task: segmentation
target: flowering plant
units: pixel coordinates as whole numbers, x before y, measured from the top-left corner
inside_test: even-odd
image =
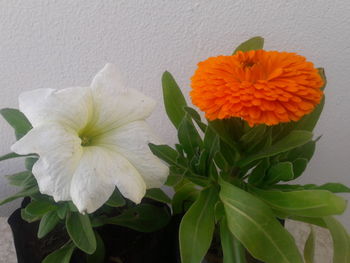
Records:
[[[343,226],[332,216],[344,213],[346,201],[334,193],[350,192],[348,187],[339,183],[298,185],[290,183],[301,176],[314,152],[317,140],[312,133],[322,111],[326,81],[323,68],[317,69],[303,57],[294,53],[263,50],[263,38],[255,37],[241,44],[232,55],[213,57],[199,63],[192,80],[191,98],[194,105],[204,112],[207,121],[203,121],[199,113],[188,105],[175,80],[169,72],[165,72],[162,78],[165,109],[170,120],[178,131],[178,142],[174,148],[160,143],[145,121],[154,109],[154,101],[139,92],[125,88],[115,67],[109,64],[98,73],[90,87],[67,88],[62,90],[42,89],[24,93],[19,98],[19,109],[2,109],[1,114],[15,130],[17,141],[11,148],[13,152],[0,158],[2,160],[25,156],[27,171],[8,176],[9,182],[23,188],[18,194],[3,200],[0,205],[21,197],[30,197],[30,203],[21,210],[23,219],[29,222],[40,220],[38,237],[42,238],[58,226],[67,231],[68,237],[64,244],[45,258],[43,262],[68,262],[76,248],[86,253],[88,262],[104,262],[104,245],[97,229],[106,224],[114,224],[145,232],[151,232],[165,227],[173,217],[182,217],[179,229],[181,263],[199,263],[203,260],[230,263],[250,263],[251,256],[267,263],[303,263],[304,259],[298,250],[294,240],[281,223],[286,219],[304,222],[329,229],[334,241],[334,262],[347,263],[350,257],[350,238]],[[313,262],[314,234],[311,230],[304,252],[305,263]],[[143,197],[170,204],[172,213],[167,208],[141,201]],[[164,184],[173,187],[176,192],[171,200],[160,188]]]
[[[249,262],[245,249],[255,258],[268,263],[300,263],[304,261],[292,237],[282,225],[281,220],[289,219],[308,223],[329,229],[334,243],[334,251],[333,262],[350,262],[349,236],[343,226],[332,216],[343,213],[346,206],[346,201],[334,193],[350,192],[350,188],[338,183],[330,183],[319,186],[311,184],[303,185],[290,183],[301,176],[312,156],[319,138],[314,138],[312,132],[322,111],[324,103],[323,91],[327,83],[323,68],[317,69],[302,56],[292,53],[262,50],[264,41],[261,37],[255,37],[241,44],[232,55],[213,57],[199,63],[191,83],[192,88],[191,95],[193,104],[205,112],[207,122],[202,121],[200,115],[194,109],[187,106],[185,99],[171,74],[166,71],[162,78],[165,108],[169,118],[177,129],[179,142],[174,149],[166,145],[151,145],[152,152],[170,165],[170,174],[167,183],[175,188],[172,206],[174,214],[184,214],[179,231],[181,258],[183,263],[199,263],[204,257],[208,259],[222,255],[224,263],[235,262]],[[311,232],[304,252],[305,262],[313,262],[313,232]],[[215,252],[215,248],[223,253]]]

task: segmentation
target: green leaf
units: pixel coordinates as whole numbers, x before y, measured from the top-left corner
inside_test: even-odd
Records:
[[[287,158],[288,160],[293,161],[297,159],[298,158],[303,158],[308,160],[309,161],[310,161],[315,151],[316,145],[316,141],[309,141],[309,142],[303,145],[292,150],[288,153]]]
[[[251,188],[254,193],[261,199],[274,209],[290,215],[293,215],[309,217],[319,217],[343,213],[346,207],[346,201],[342,198],[328,191],[322,190],[309,190],[293,191],[285,192],[273,190],[272,191],[256,189]]]
[[[38,233],[37,235],[39,239],[43,238],[45,236],[54,229],[59,222],[60,220],[56,213],[56,211],[52,211],[45,214],[44,215],[41,220],[39,226]]]
[[[148,204],[140,204],[125,211],[120,215],[115,217],[107,218],[105,219],[105,223],[118,225],[123,226],[142,232],[152,232],[160,229],[166,226],[170,220],[170,216],[168,210],[164,207],[159,207]]]
[[[288,185],[290,184],[276,185],[272,187],[283,191],[304,190],[325,190],[329,191],[333,193],[350,193],[350,188],[340,183],[326,183],[326,184],[319,186],[314,184],[298,185]]]
[[[25,186],[27,181],[31,178],[33,177],[30,171],[25,171],[23,172],[18,173],[11,175],[7,175],[6,177],[9,182],[9,184],[16,186]]]
[[[58,207],[55,205],[47,201],[41,200],[34,200],[26,206],[25,210],[26,212],[27,213],[33,216],[42,216],[48,212],[56,210]]]
[[[245,250],[241,243],[232,235],[228,227],[226,218],[223,218],[220,223],[220,237],[223,254],[223,263],[245,263],[247,262],[245,256]]]
[[[34,216],[30,214],[26,213],[25,209],[21,209],[21,218],[25,221],[29,223],[30,223],[40,220],[41,217],[39,216]]]
[[[20,198],[33,195],[34,194],[39,192],[39,190],[37,186],[32,187],[27,189],[25,189],[5,199],[0,201],[0,206],[7,203],[17,199]]]
[[[310,232],[305,244],[304,249],[304,255],[305,263],[314,263],[315,247],[315,234],[313,229],[311,225],[310,230]]]
[[[280,153],[285,152],[302,145],[306,143],[312,139],[312,133],[308,131],[303,131],[295,130],[291,132],[287,135],[287,136],[278,141],[274,144],[272,146],[268,147],[257,153],[249,156],[242,160],[238,162],[238,166],[243,167],[256,160],[276,155]]]
[[[220,197],[224,204],[228,226],[231,232],[246,248],[254,257],[267,263],[302,263],[303,261],[296,246],[293,238],[281,225],[275,218],[275,216],[269,207],[263,202],[254,196],[226,182],[221,181],[221,188]]]
[[[177,165],[177,162],[178,152],[169,146],[167,145],[157,145],[150,143],[149,145],[150,149],[154,155],[158,157],[164,161],[171,165]]]
[[[243,146],[243,148],[253,148],[252,145],[255,144],[260,143],[258,142],[262,139],[266,129],[266,125],[262,124],[260,125],[258,125],[250,129],[240,138],[240,142]]]
[[[326,228],[327,227],[323,219],[322,218],[310,217],[306,217],[296,216],[290,215],[282,218],[287,218],[291,220],[298,221],[310,224],[316,225],[320,227]]]
[[[185,99],[179,87],[173,77],[170,73],[166,71],[163,74],[162,78],[163,96],[164,101],[165,109],[169,118],[175,127],[178,128],[181,122],[185,115],[184,107],[188,105],[187,104]]]
[[[19,155],[15,153],[10,153],[6,154],[2,156],[0,156],[0,161],[2,161],[15,158],[21,157],[25,157],[27,155]]]
[[[214,188],[207,188],[209,189],[202,190],[199,197],[186,213],[181,222],[179,232],[181,263],[201,263],[210,246],[214,230],[215,223],[214,218],[214,208],[218,198],[217,190]]]
[[[178,137],[179,141],[183,147],[184,151],[186,152],[189,157],[193,157],[196,154],[197,150],[201,148],[203,144],[202,140],[191,120],[189,120],[189,118],[185,116],[181,122],[178,129]]]
[[[199,192],[199,191],[192,182],[184,184],[180,189],[178,189],[173,197],[172,204],[172,209],[174,214],[177,214],[182,213],[186,211],[186,207],[190,206],[197,199]]]
[[[233,53],[234,54],[235,54],[239,51],[246,52],[252,50],[256,50],[263,49],[264,44],[264,40],[262,37],[258,36],[256,37],[254,37],[242,43],[237,47]]]
[[[32,171],[33,166],[38,160],[38,158],[34,157],[29,157],[25,159],[25,167],[28,171]]]
[[[109,199],[108,201],[107,199],[106,205],[113,207],[120,207],[125,205],[126,204],[125,200],[118,189],[116,188]]]
[[[294,161],[293,162],[293,169],[294,179],[300,177],[305,170],[307,166],[308,162],[308,160],[303,158],[299,158]]]
[[[92,255],[88,255],[87,258],[87,263],[103,263],[105,258],[105,254],[106,254],[104,242],[96,230],[95,233],[97,245],[96,250]]]
[[[237,143],[236,143],[232,132],[230,128],[229,121],[230,120],[215,120],[210,122],[209,123],[209,127],[226,143],[233,149],[236,150],[238,149]]]
[[[18,140],[24,136],[28,131],[32,129],[32,126],[28,120],[23,113],[16,109],[5,108],[0,110],[0,113],[9,124],[14,128],[16,137],[17,139]]]
[[[166,203],[171,203],[171,200],[168,195],[164,193],[164,191],[158,188],[147,189],[145,197],[161,202]]]
[[[248,178],[248,182],[251,184],[256,185],[258,185],[262,183],[265,177],[267,171],[270,165],[269,158],[265,158],[254,168]]]
[[[61,248],[48,255],[43,261],[42,263],[70,263],[70,260],[72,255],[75,248],[75,247],[73,243],[70,243],[65,245]]]
[[[201,118],[198,112],[194,109],[190,107],[184,107],[184,109],[189,116],[191,116],[191,117],[196,123],[201,130],[202,132],[206,132],[205,131],[207,127],[207,125],[202,122],[201,119]]]
[[[56,211],[57,215],[61,220],[65,219],[67,213],[69,208],[67,203],[65,201],[64,203],[60,203],[58,209]]]
[[[208,177],[200,176],[194,174],[188,173],[184,177],[190,181],[195,184],[203,187],[207,187],[210,183],[210,179],[209,181]]]
[[[66,225],[67,231],[70,237],[76,246],[80,249],[88,254],[94,253],[96,249],[96,240],[95,235],[90,222],[89,216],[74,212],[72,212],[67,214],[66,221]]]
[[[280,181],[288,181],[293,179],[294,177],[293,166],[291,162],[281,162],[272,166],[268,169],[266,177],[264,179],[264,183],[267,184],[274,184]]]
[[[326,184],[319,186],[317,186],[313,189],[326,190],[327,190],[333,193],[350,193],[350,188],[340,183],[326,183]]]
[[[349,263],[350,261],[350,240],[349,235],[346,230],[337,220],[332,217],[325,217],[324,220],[331,234],[333,241],[333,262],[336,263]]]

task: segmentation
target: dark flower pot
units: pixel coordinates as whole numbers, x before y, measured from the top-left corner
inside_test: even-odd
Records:
[[[166,228],[150,233],[144,233],[136,231],[123,227],[112,225],[106,225],[96,229],[104,241],[106,252],[105,263],[113,263],[180,263],[178,244],[178,229],[181,218],[174,216]],[[19,208],[9,217],[8,222],[12,230],[18,263],[41,263],[46,256],[66,243],[68,236],[65,230],[63,230],[63,226],[57,228],[41,240],[37,238],[37,234],[39,222],[28,223],[21,218],[21,209]],[[76,249],[72,256],[71,263],[86,263],[86,255],[77,249]],[[29,202],[25,199],[22,203],[22,209]]]

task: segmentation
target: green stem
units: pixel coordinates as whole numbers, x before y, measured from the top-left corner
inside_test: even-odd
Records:
[[[243,245],[232,235],[233,250],[234,258],[234,263],[247,263],[245,255],[245,249]]]

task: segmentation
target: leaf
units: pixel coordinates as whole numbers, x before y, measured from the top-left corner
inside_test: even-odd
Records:
[[[199,191],[195,186],[194,184],[190,182],[191,183],[184,184],[181,188],[177,190],[174,196],[173,195],[172,206],[173,214],[177,214],[186,212],[185,206],[186,208],[186,201],[188,205],[190,205],[196,200],[199,193]]]
[[[183,217],[180,224],[179,235],[180,245],[181,263],[199,263],[201,262],[210,246],[214,230],[215,223],[214,218],[214,208],[218,198],[217,191],[215,188],[209,188],[201,191],[200,195]]]
[[[56,213],[56,211],[53,211],[46,213],[42,218],[39,225],[38,233],[37,235],[39,239],[43,238],[45,236],[54,229],[59,222],[60,220]]]
[[[181,122],[178,129],[178,139],[187,155],[191,158],[192,157],[196,154],[197,150],[201,148],[203,144],[202,140],[192,122],[189,118],[185,116]]]
[[[8,160],[9,159],[21,157],[25,157],[27,155],[19,155],[15,153],[10,153],[6,154],[2,156],[0,156],[0,161]]]
[[[70,263],[70,260],[72,255],[75,248],[75,247],[73,243],[71,243],[64,245],[64,246],[48,255],[43,261],[42,263]]]
[[[254,168],[248,178],[248,182],[253,185],[258,185],[262,183],[265,177],[267,171],[270,165],[269,158],[265,158]]]
[[[204,132],[205,132],[207,127],[208,126],[201,121],[201,117],[200,116],[196,110],[190,107],[184,107],[184,109],[189,116],[191,116],[191,117],[196,123],[203,133]]]
[[[21,218],[25,221],[29,223],[30,223],[40,220],[40,217],[38,216],[34,216],[27,213],[26,213],[25,209],[21,209]]]
[[[28,171],[32,171],[33,166],[38,160],[38,158],[34,157],[29,157],[25,159],[25,167]]]
[[[233,135],[230,130],[229,128],[228,121],[226,120],[216,120],[209,122],[209,126],[219,137],[233,149],[236,150],[238,149],[237,143],[235,141]]]
[[[349,263],[350,261],[350,240],[349,235],[344,227],[337,220],[332,217],[325,217],[324,220],[331,234],[333,241],[333,262],[336,263]]]
[[[125,200],[117,188],[116,188],[108,200],[107,199],[106,205],[113,207],[120,207],[125,205],[126,204]]]
[[[310,161],[315,151],[316,145],[316,141],[309,141],[309,142],[303,145],[292,150],[288,153],[287,158],[288,160],[293,161],[297,159],[298,158],[303,158],[308,160],[309,161]]]
[[[246,52],[252,50],[256,50],[263,49],[264,44],[264,40],[262,37],[258,36],[256,37],[254,37],[242,43],[237,47],[233,53],[234,54],[235,54],[239,51]]]
[[[334,193],[350,193],[350,188],[340,183],[326,183],[326,184],[319,186],[317,186],[313,189],[326,190],[327,190]]]
[[[57,210],[56,211],[57,215],[61,220],[65,219],[66,215],[68,211],[68,205],[65,201],[64,203],[59,204],[59,206]]]
[[[342,198],[328,191],[322,190],[311,190],[291,191],[285,192],[273,190],[272,191],[256,189],[250,189],[261,199],[274,209],[290,215],[302,216],[309,217],[321,217],[335,214],[339,214],[343,213],[346,207],[346,201]]]
[[[220,197],[224,204],[228,226],[231,232],[246,248],[254,257],[267,263],[302,263],[303,261],[296,246],[293,238],[281,225],[275,218],[274,214],[268,206],[256,197],[226,182],[220,181],[221,186]]]
[[[188,105],[187,104],[185,99],[179,87],[173,77],[170,73],[166,71],[163,74],[162,78],[163,96],[164,101],[165,109],[170,120],[177,129],[185,115],[184,107]]]
[[[282,190],[283,191],[303,190],[325,190],[329,191],[333,193],[350,193],[350,188],[340,183],[326,183],[326,184],[319,186],[314,184],[298,185],[280,184],[282,185],[274,185],[273,188]]]
[[[305,170],[307,166],[308,162],[308,160],[303,158],[299,158],[294,161],[293,162],[293,169],[294,179],[300,177]]]
[[[256,160],[276,155],[280,153],[285,152],[292,149],[302,145],[306,143],[312,139],[312,133],[307,131],[303,131],[295,130],[291,132],[287,135],[287,136],[278,141],[274,144],[272,146],[268,147],[257,153],[249,156],[242,160],[238,162],[238,166],[243,167],[252,162]]]
[[[288,181],[293,179],[294,177],[293,166],[291,162],[281,162],[272,166],[268,169],[266,177],[264,179],[264,183],[267,184],[274,184],[279,182],[280,181]]]
[[[105,250],[105,246],[103,241],[101,237],[98,233],[99,232],[95,231],[96,240],[97,244],[96,250],[92,255],[88,255],[87,258],[87,263],[103,263],[105,258],[106,251]]]
[[[304,249],[304,255],[305,263],[314,263],[315,247],[315,235],[314,231],[312,227],[310,227],[310,232],[305,244]]]
[[[227,219],[223,218],[220,223],[220,237],[223,254],[223,263],[245,263],[247,262],[245,256],[245,250],[241,243],[233,236],[228,228],[227,223]]]
[[[158,188],[147,189],[145,197],[161,202],[166,203],[171,203],[171,200],[168,195],[164,193],[164,191]]]
[[[255,142],[259,142],[264,134],[266,129],[266,125],[262,124],[260,125],[258,125],[252,128],[247,132],[240,138],[240,143],[244,145],[242,146],[245,148],[247,147],[252,148],[252,146],[250,145],[257,143]]]
[[[58,207],[55,205],[47,201],[42,200],[38,201],[39,200],[34,200],[26,206],[25,210],[26,212],[27,213],[33,216],[42,216],[48,212],[56,210]]]
[[[16,139],[18,140],[24,136],[28,131],[32,129],[32,126],[28,120],[23,113],[16,109],[6,108],[0,110],[0,113],[9,124],[13,127],[15,131]]]
[[[30,171],[26,171],[22,172],[10,175],[7,175],[6,178],[9,182],[9,184],[16,186],[25,186],[25,184],[28,179],[29,178],[33,177]]]
[[[150,143],[149,145],[150,149],[154,155],[158,157],[169,164],[173,165],[177,165],[177,162],[178,152],[169,146],[167,145],[157,145]]]
[[[37,186],[32,187],[27,189],[25,189],[5,199],[0,201],[0,206],[7,203],[22,197],[30,196],[34,194],[39,192],[39,190]]]
[[[72,212],[67,214],[66,221],[66,225],[67,231],[70,237],[76,246],[80,249],[88,254],[94,253],[96,249],[96,240],[95,235],[90,222],[89,216],[74,212]]]
[[[159,207],[148,204],[141,204],[124,211],[121,215],[114,217],[106,218],[104,223],[110,224],[114,224],[127,227],[141,232],[152,232],[160,229],[166,226],[170,219],[170,215],[166,207]]]

